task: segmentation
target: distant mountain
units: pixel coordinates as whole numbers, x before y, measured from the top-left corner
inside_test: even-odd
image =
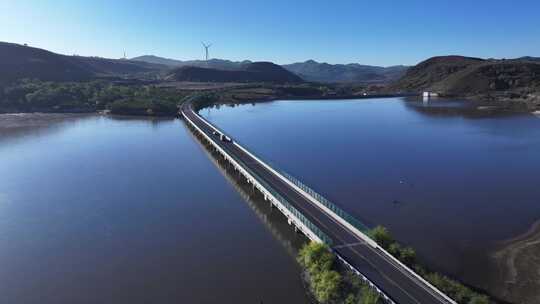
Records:
[[[285,83],[296,83],[304,81],[300,77],[286,70],[280,66],[269,62],[256,62],[244,64],[236,70],[228,70],[190,66],[184,66],[177,68],[171,72],[167,79],[181,81],[208,82],[262,82]]]
[[[184,61],[159,57],[152,55],[146,55],[133,58],[130,60],[157,64],[161,64],[166,65],[170,67],[175,67],[190,66],[223,70],[241,70],[244,64],[252,63],[250,61],[241,61],[237,62],[228,60],[218,59],[211,59],[207,61],[201,60],[192,60]]]
[[[531,61],[540,62],[540,57],[533,57],[529,56],[525,56],[523,57],[522,57],[516,59],[527,61]]]
[[[313,60],[309,60],[305,62],[282,65],[282,67],[294,73],[307,81],[331,83],[386,83],[394,81],[401,77],[408,68],[405,66],[399,66],[383,67],[355,64],[337,64],[319,63]],[[225,70],[241,70],[243,66],[252,61],[233,61],[218,59],[212,59],[207,62],[202,60],[183,61],[159,57],[150,55],[143,56],[132,58],[132,60],[148,62],[149,63],[164,64],[171,67],[192,66],[206,68]]]
[[[313,60],[309,60],[304,62],[283,65],[283,67],[309,81],[331,83],[386,83],[394,81],[400,78],[407,70],[407,66],[400,66],[384,67],[364,65],[354,63],[350,64],[336,64],[320,63]]]
[[[121,76],[145,73],[152,73],[161,71],[167,68],[166,66],[127,60],[98,58],[98,57],[67,56],[54,53],[42,49],[11,43],[0,42],[0,82],[8,82],[23,78],[32,78],[50,81],[72,81],[87,80],[101,76]]]
[[[132,58],[129,60],[143,62],[154,64],[156,64],[165,65],[171,67],[176,67],[181,66],[183,65],[183,61],[172,59],[160,57],[152,55],[142,55],[144,56],[140,56]]]
[[[540,61],[531,60],[532,57],[506,60],[485,59],[459,56],[441,56],[428,59],[409,69],[401,79],[389,87],[395,90],[417,92],[427,90],[454,95],[470,95],[493,94],[505,92],[529,98],[531,93],[540,92]]]

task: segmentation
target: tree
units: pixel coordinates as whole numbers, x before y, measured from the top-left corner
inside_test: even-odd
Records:
[[[351,293],[349,293],[347,297],[345,299],[344,304],[357,304],[357,299],[355,295]]]
[[[401,247],[398,242],[391,243],[388,249],[388,252],[394,256],[395,257],[399,259],[400,257],[402,248]]]
[[[330,252],[326,245],[314,242],[310,242],[301,249],[299,253],[298,258],[299,263],[313,273],[320,272],[331,269],[334,263],[335,259],[334,255]]]
[[[324,303],[337,299],[339,296],[342,283],[342,278],[340,274],[333,269],[334,268],[335,256],[330,251],[326,245],[318,243],[312,242],[303,247],[298,254],[298,262],[307,270],[310,279],[310,283],[313,293],[319,302]]]
[[[414,249],[410,247],[405,247],[407,248],[403,248],[400,252],[400,260],[405,264],[409,266],[411,266],[415,264],[416,260],[416,254]]]
[[[377,226],[370,231],[370,236],[381,246],[386,249],[388,249],[391,244],[394,243],[394,240],[386,228],[382,226]]]
[[[361,302],[359,303],[366,304],[377,304],[379,301],[379,294],[375,291],[366,285],[362,287],[361,292]]]
[[[489,304],[489,299],[487,296],[481,295],[476,295],[471,298],[471,300],[467,303],[470,304]]]
[[[341,275],[337,272],[333,270],[327,270],[314,275],[314,293],[318,301],[322,303],[326,303],[330,301],[338,298],[340,290],[341,282],[342,282]]]

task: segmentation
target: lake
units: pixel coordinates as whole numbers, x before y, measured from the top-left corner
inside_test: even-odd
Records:
[[[308,303],[295,257],[298,248],[307,240],[287,225],[287,221],[221,161],[205,149],[180,120],[57,114],[0,115],[0,280],[0,302],[4,303],[261,303]],[[281,101],[205,109],[200,113],[267,161],[297,177],[369,226],[385,225],[400,242],[414,247],[424,264],[481,288],[494,289],[500,286],[492,256],[500,241],[525,233],[540,216],[538,179],[540,175],[540,118],[531,114],[504,115],[478,111],[459,101],[435,101],[427,103],[413,99],[388,98],[371,100]]]
[[[94,116],[47,114],[0,115],[0,303],[219,303],[307,303],[295,256],[296,251],[306,240],[287,225],[286,221],[246,185],[240,183],[215,165],[200,143],[191,134],[180,120],[117,118]]]
[[[421,260],[431,268],[458,278],[477,287],[493,290],[501,288],[494,261],[491,257],[499,242],[525,232],[540,216],[540,188],[538,182],[540,175],[540,118],[530,114],[497,114],[477,110],[472,104],[450,100],[433,100],[427,103],[416,99],[388,98],[366,100],[282,101],[206,109],[200,112],[261,157],[296,177],[370,226],[385,225],[399,241],[415,248]]]

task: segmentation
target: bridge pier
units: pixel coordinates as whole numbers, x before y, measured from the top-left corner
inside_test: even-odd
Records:
[[[286,216],[288,224],[294,227],[295,233],[302,232],[307,238],[317,242],[331,244],[332,240],[323,232],[317,229],[313,229],[314,223],[296,208],[290,204],[287,197],[283,198],[278,195],[274,195],[270,187],[268,191],[264,178],[259,177],[257,167],[251,167],[249,161],[244,163],[243,158],[234,159],[226,152],[226,148],[222,149],[220,141],[214,139],[209,132],[217,129],[200,117],[189,107],[189,112],[181,111],[186,121],[201,138],[208,142],[209,151],[216,150],[216,155],[222,155],[224,159],[234,166],[235,171],[238,171],[239,181],[241,181],[240,175],[245,176],[247,184],[251,183],[253,191],[256,187],[264,195],[264,199],[269,201],[271,209],[275,207]],[[265,170],[275,175],[280,181],[279,183],[296,190],[306,200],[299,203],[313,204],[320,209],[321,214],[342,226],[347,235],[351,234],[357,236],[369,243],[370,239],[366,237],[351,224],[345,220],[323,201],[318,197],[305,189],[300,182],[296,181],[290,177],[284,177],[235,142],[234,144],[248,157],[258,162],[263,166],[261,170]],[[423,298],[431,301],[420,301],[424,303],[434,303],[457,304],[411,270],[397,260],[384,250],[379,250],[383,257],[390,259],[390,265],[400,271],[392,272],[406,280],[414,280],[417,285],[426,284],[421,288],[433,290],[423,294]],[[379,288],[351,264],[338,254],[338,259],[350,268],[364,280],[372,288],[380,294],[389,303],[395,303]],[[430,296],[432,296],[445,300],[435,302]],[[411,276],[400,274],[407,270]],[[417,289],[421,293],[423,289]],[[374,244],[375,249],[379,248]]]

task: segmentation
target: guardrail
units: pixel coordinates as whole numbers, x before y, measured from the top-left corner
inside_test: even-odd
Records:
[[[295,186],[318,202],[323,208],[327,208],[330,212],[342,219],[344,223],[353,227],[351,231],[359,230],[355,233],[361,236],[367,241],[374,243],[376,248],[380,249],[380,251],[396,264],[397,264],[407,272],[423,283],[442,299],[448,303],[457,304],[456,302],[430,283],[416,273],[374,242],[367,234],[369,230],[366,226],[355,218],[291,175],[282,171],[278,172],[269,167],[277,176],[281,175],[283,179],[289,181],[289,183]],[[278,200],[285,208],[322,241],[331,247],[332,243],[332,239],[330,238],[281,196],[257,174],[249,169],[245,163],[236,157],[224,152],[237,163],[242,164],[242,168],[249,174],[253,176],[262,187]],[[250,152],[237,143],[236,139],[234,144],[249,154],[264,165],[270,167],[263,162]],[[202,117],[201,120],[214,130],[225,133],[206,121]],[[392,302],[385,294],[377,288],[377,290],[383,294],[386,300]],[[189,121],[207,137],[210,139],[206,134],[195,125],[188,119]],[[355,272],[359,272],[355,268]],[[370,281],[371,285],[375,286]]]
[[[365,233],[369,233],[369,228],[354,217],[318,193],[303,183],[298,179],[287,173],[283,171],[279,172],[288,179],[294,184],[313,197],[325,206],[331,210],[339,216],[348,222],[359,230]]]
[[[268,184],[256,173],[250,169],[244,162],[233,154],[227,153],[223,149],[223,151],[229,158],[233,159],[236,163],[259,183],[264,189],[267,192],[279,202],[283,206],[307,228],[314,234],[323,242],[329,246],[332,246],[333,240],[308,219],[285,199],[278,193]],[[187,119],[197,130],[205,135],[211,141],[213,145],[219,147],[212,138],[199,128],[188,118],[184,115]]]
[[[241,164],[243,169],[256,179],[259,184],[282,204],[288,210],[296,217],[299,219],[302,224],[303,224],[320,238],[323,242],[329,246],[331,246],[333,243],[332,239],[323,232],[314,224],[309,220],[300,212],[278,193],[268,184],[256,173],[250,169],[244,162],[235,156],[231,154],[226,154],[230,157],[234,159],[237,163]]]

